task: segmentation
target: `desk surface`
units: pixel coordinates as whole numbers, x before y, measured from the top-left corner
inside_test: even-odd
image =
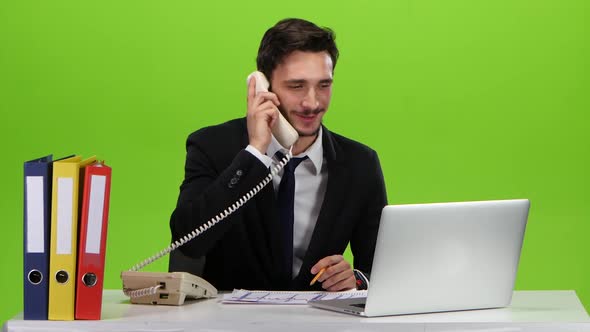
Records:
[[[120,290],[106,290],[103,298],[102,321],[24,321],[21,314],[6,322],[3,331],[31,331],[50,330],[54,332],[65,331],[235,331],[304,331],[308,332],[333,330],[362,331],[458,331],[500,331],[504,332],[521,331],[590,331],[590,318],[584,309],[574,291],[515,291],[510,306],[506,308],[412,315],[365,318],[318,309],[303,305],[221,304],[221,298],[194,301],[179,307],[171,306],[132,305]]]

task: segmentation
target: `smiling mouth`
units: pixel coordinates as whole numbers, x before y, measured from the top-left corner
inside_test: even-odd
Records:
[[[318,115],[315,113],[311,114],[297,114],[297,116],[298,116],[305,119],[312,119],[316,117]]]
[[[308,119],[312,119],[318,116],[324,110],[313,110],[315,111],[305,112],[295,112],[295,114],[299,117]]]

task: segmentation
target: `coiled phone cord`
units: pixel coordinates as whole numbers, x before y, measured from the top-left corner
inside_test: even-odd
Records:
[[[151,287],[134,290],[127,289],[123,289],[123,293],[127,296],[131,298],[136,298],[153,295],[156,294],[158,289],[162,287],[162,285],[157,285]]]
[[[272,181],[273,177],[285,166],[292,157],[292,147],[280,162],[272,168],[268,175],[256,186],[221,213],[211,219],[206,223],[197,228],[158,253],[145,260],[129,269],[129,271],[138,271],[148,265],[188,242],[197,237],[237,210],[247,202]],[[157,289],[153,289],[154,293]]]

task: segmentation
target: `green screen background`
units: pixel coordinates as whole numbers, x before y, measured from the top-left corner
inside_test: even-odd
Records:
[[[532,204],[516,284],[518,290],[573,289],[590,309],[589,180],[590,159],[589,2],[585,0],[396,1],[380,0],[365,4],[308,0],[289,3],[262,0],[257,2],[149,1],[4,1],[0,5],[0,141],[2,152],[0,197],[2,256],[0,279],[3,297],[0,322],[22,311],[22,162],[51,153],[57,158],[73,153],[89,156],[95,154],[114,168],[107,247],[105,288],[121,288],[119,273],[164,248],[169,242],[168,220],[173,209],[183,175],[185,138],[195,129],[245,115],[246,74],[255,69],[256,49],[265,30],[284,17],[302,17],[335,29],[341,57],[336,68],[333,101],[324,123],[332,130],[372,146],[380,154],[390,204],[515,198],[529,198]],[[147,270],[166,271],[167,257],[149,266]]]

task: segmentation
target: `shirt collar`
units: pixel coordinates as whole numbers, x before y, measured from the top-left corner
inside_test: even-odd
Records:
[[[293,157],[302,157],[307,156],[312,163],[315,169],[314,171],[315,175],[319,175],[322,167],[323,161],[323,147],[322,142],[323,128],[320,126],[318,133],[318,135],[315,140],[309,148],[301,153]],[[282,151],[285,155],[288,151],[288,149],[284,148],[276,139],[273,134],[270,144],[267,149],[267,156],[273,157],[277,151]]]

